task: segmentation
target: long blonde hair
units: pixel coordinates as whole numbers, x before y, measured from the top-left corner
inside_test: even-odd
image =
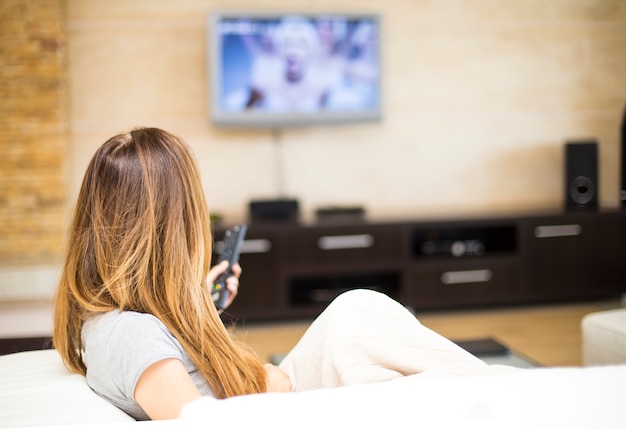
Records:
[[[81,330],[84,322],[90,315],[116,310],[126,310],[152,314],[162,321],[182,345],[219,398],[266,391],[266,374],[261,362],[252,350],[234,340],[221,321],[212,301],[206,279],[211,260],[212,238],[208,211],[197,167],[185,142],[169,133],[156,128],[141,128],[112,137],[97,150],[87,169],[77,201],[65,260],[55,300],[53,341],[65,364],[71,371],[86,375],[86,369],[81,356]]]

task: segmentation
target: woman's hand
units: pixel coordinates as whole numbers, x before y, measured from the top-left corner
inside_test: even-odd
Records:
[[[291,381],[286,373],[277,366],[269,363],[267,363],[264,365],[267,375],[267,392],[291,392],[293,388]]]
[[[241,276],[242,270],[241,266],[237,263],[231,267],[233,275],[228,277],[226,281],[226,287],[230,293],[224,308],[228,307],[231,305],[238,293],[239,283],[239,277]],[[222,262],[212,267],[207,276],[207,282],[209,287],[212,288],[215,283],[218,276],[227,270],[228,266],[228,261],[222,261]]]

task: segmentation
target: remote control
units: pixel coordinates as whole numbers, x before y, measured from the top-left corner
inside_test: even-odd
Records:
[[[226,307],[226,302],[230,294],[226,286],[226,279],[232,275],[232,266],[238,262],[242,244],[248,227],[244,224],[240,224],[226,231],[224,236],[222,249],[218,260],[218,264],[225,260],[229,261],[229,265],[225,272],[218,276],[212,290],[212,298],[218,310],[222,310]]]

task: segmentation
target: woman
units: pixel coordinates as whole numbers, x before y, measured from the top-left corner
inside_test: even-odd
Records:
[[[84,375],[93,390],[138,420],[176,418],[185,404],[206,394],[220,398],[261,392],[282,392],[387,380],[400,376],[458,364],[471,369],[484,367],[483,363],[448,341],[424,327],[402,306],[381,294],[364,291],[346,293],[332,303],[312,325],[295,348],[278,367],[262,363],[250,348],[234,339],[223,325],[211,298],[210,289],[216,277],[227,269],[227,262],[210,268],[212,244],[209,216],[197,166],[186,143],[166,131],[153,128],[142,128],[112,137],[97,150],[87,169],[75,209],[66,256],[55,303],[54,344],[68,369]],[[237,294],[241,266],[236,265],[227,283],[231,302]]]

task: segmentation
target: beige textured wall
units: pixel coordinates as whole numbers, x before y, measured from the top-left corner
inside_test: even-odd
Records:
[[[353,0],[300,1],[110,0],[3,0],[0,9],[0,126],[0,174],[0,298],[46,294],[53,286],[70,209],[88,161],[96,147],[110,135],[138,125],[162,126],[188,139],[198,156],[211,207],[232,221],[244,217],[249,199],[287,195],[299,198],[306,216],[318,206],[332,204],[363,204],[373,216],[459,215],[465,212],[554,208],[562,206],[563,144],[569,138],[593,137],[600,141],[600,194],[603,207],[617,206],[619,166],[618,128],[626,96],[626,3],[622,0],[508,0],[459,0],[455,1],[399,0],[364,2]],[[280,131],[280,144],[272,132],[215,129],[208,120],[205,17],[210,11],[235,9],[255,11],[323,11],[376,12],[382,15],[385,119],[379,123]],[[45,264],[39,271],[28,267]]]
[[[54,287],[65,226],[86,165],[97,146],[113,134],[140,125],[164,127],[189,140],[198,158],[211,208],[233,221],[245,216],[248,200],[286,195],[300,198],[304,215],[325,204],[363,204],[372,217],[456,216],[468,212],[513,211],[558,208],[563,204],[563,143],[568,139],[592,137],[600,141],[600,194],[602,207],[618,206],[619,159],[618,130],[626,98],[626,2],[622,0],[387,0],[383,1],[321,0],[314,2],[279,0],[3,0],[0,4],[0,151],[0,299],[49,297]],[[207,104],[205,17],[210,11],[235,9],[257,11],[378,12],[383,20],[384,119],[381,123],[282,130],[279,144],[271,131],[222,130],[211,126]]]
[[[363,204],[373,216],[451,215],[468,211],[525,210],[562,207],[563,199],[563,144],[567,139],[593,137],[601,143],[600,197],[605,208],[618,205],[618,127],[626,97],[626,3],[622,0],[510,0],[460,0],[456,1],[396,0],[366,2],[351,0],[316,1],[233,1],[68,0],[68,15],[72,141],[74,149],[72,185],[75,193],[85,166],[94,149],[109,135],[140,124],[165,127],[190,141],[199,159],[211,208],[232,219],[245,216],[248,199],[284,195],[299,197],[305,216],[323,204]],[[216,129],[208,121],[206,65],[205,16],[210,10],[259,10],[380,12],[384,23],[383,47],[385,118],[381,123],[281,131],[279,145],[270,131],[237,131]]]
[[[1,0],[0,10],[0,266],[11,264],[26,265],[57,260],[61,249],[66,189],[65,174],[65,161],[68,155],[68,121],[66,103],[65,25],[62,1],[44,0]]]

